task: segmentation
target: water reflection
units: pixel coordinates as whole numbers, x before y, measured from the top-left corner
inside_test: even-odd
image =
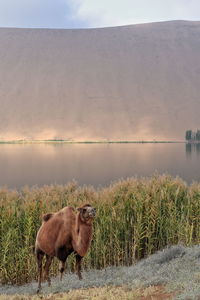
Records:
[[[186,153],[187,157],[191,157],[192,151],[192,144],[190,143],[186,143],[185,148],[186,146]]]
[[[186,153],[187,157],[190,157],[191,158],[193,153],[197,153],[195,154],[200,155],[200,143],[186,143],[185,145]]]
[[[191,144],[176,143],[172,144],[69,144],[29,144],[21,145],[17,144],[13,145],[3,144],[0,145],[0,164],[1,168],[0,177],[0,186],[6,185],[10,188],[19,188],[25,185],[31,186],[36,185],[41,186],[45,184],[65,184],[74,179],[81,185],[105,186],[110,184],[110,182],[123,178],[135,176],[150,176],[156,172],[161,173],[167,173],[175,176],[179,176],[189,183],[195,180],[200,182],[200,170],[199,166],[200,158],[200,144]]]

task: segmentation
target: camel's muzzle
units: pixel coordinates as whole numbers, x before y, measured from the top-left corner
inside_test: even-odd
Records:
[[[89,216],[91,217],[95,217],[96,215],[96,209],[95,208],[93,209],[89,212]]]

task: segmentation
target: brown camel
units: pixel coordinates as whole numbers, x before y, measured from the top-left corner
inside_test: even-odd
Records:
[[[35,251],[37,260],[38,268],[38,293],[41,289],[42,271],[42,261],[45,254],[46,256],[46,262],[44,267],[45,273],[44,278],[46,278],[50,286],[51,283],[49,275],[49,270],[52,260],[54,256],[58,258],[60,262],[59,270],[60,272],[60,278],[61,280],[64,271],[66,259],[71,253],[75,253],[76,261],[76,269],[79,279],[82,279],[81,270],[81,262],[82,258],[86,255],[88,249],[92,238],[92,224],[97,210],[88,204],[77,209],[79,213],[75,214],[75,209],[71,207],[65,207],[59,211],[55,213],[49,213],[43,216],[43,221],[41,226],[37,234],[35,246]]]

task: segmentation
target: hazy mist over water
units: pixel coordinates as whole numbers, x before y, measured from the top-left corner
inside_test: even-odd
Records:
[[[23,145],[15,144],[4,144],[0,145],[0,163],[1,167],[0,180],[0,187],[5,185],[11,188],[19,188],[26,185],[32,186],[35,185],[41,186],[47,184],[64,184],[75,179],[79,185],[107,186],[113,181],[124,178],[135,176],[150,176],[156,172],[161,173],[168,173],[174,176],[179,176],[189,183],[200,180],[200,170],[199,166],[200,156],[200,145],[187,145],[183,143],[176,144],[27,144]]]

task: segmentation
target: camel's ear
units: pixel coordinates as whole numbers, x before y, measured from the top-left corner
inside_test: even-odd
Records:
[[[86,211],[86,208],[82,207],[81,208],[77,208],[77,209],[79,212],[83,212]]]

